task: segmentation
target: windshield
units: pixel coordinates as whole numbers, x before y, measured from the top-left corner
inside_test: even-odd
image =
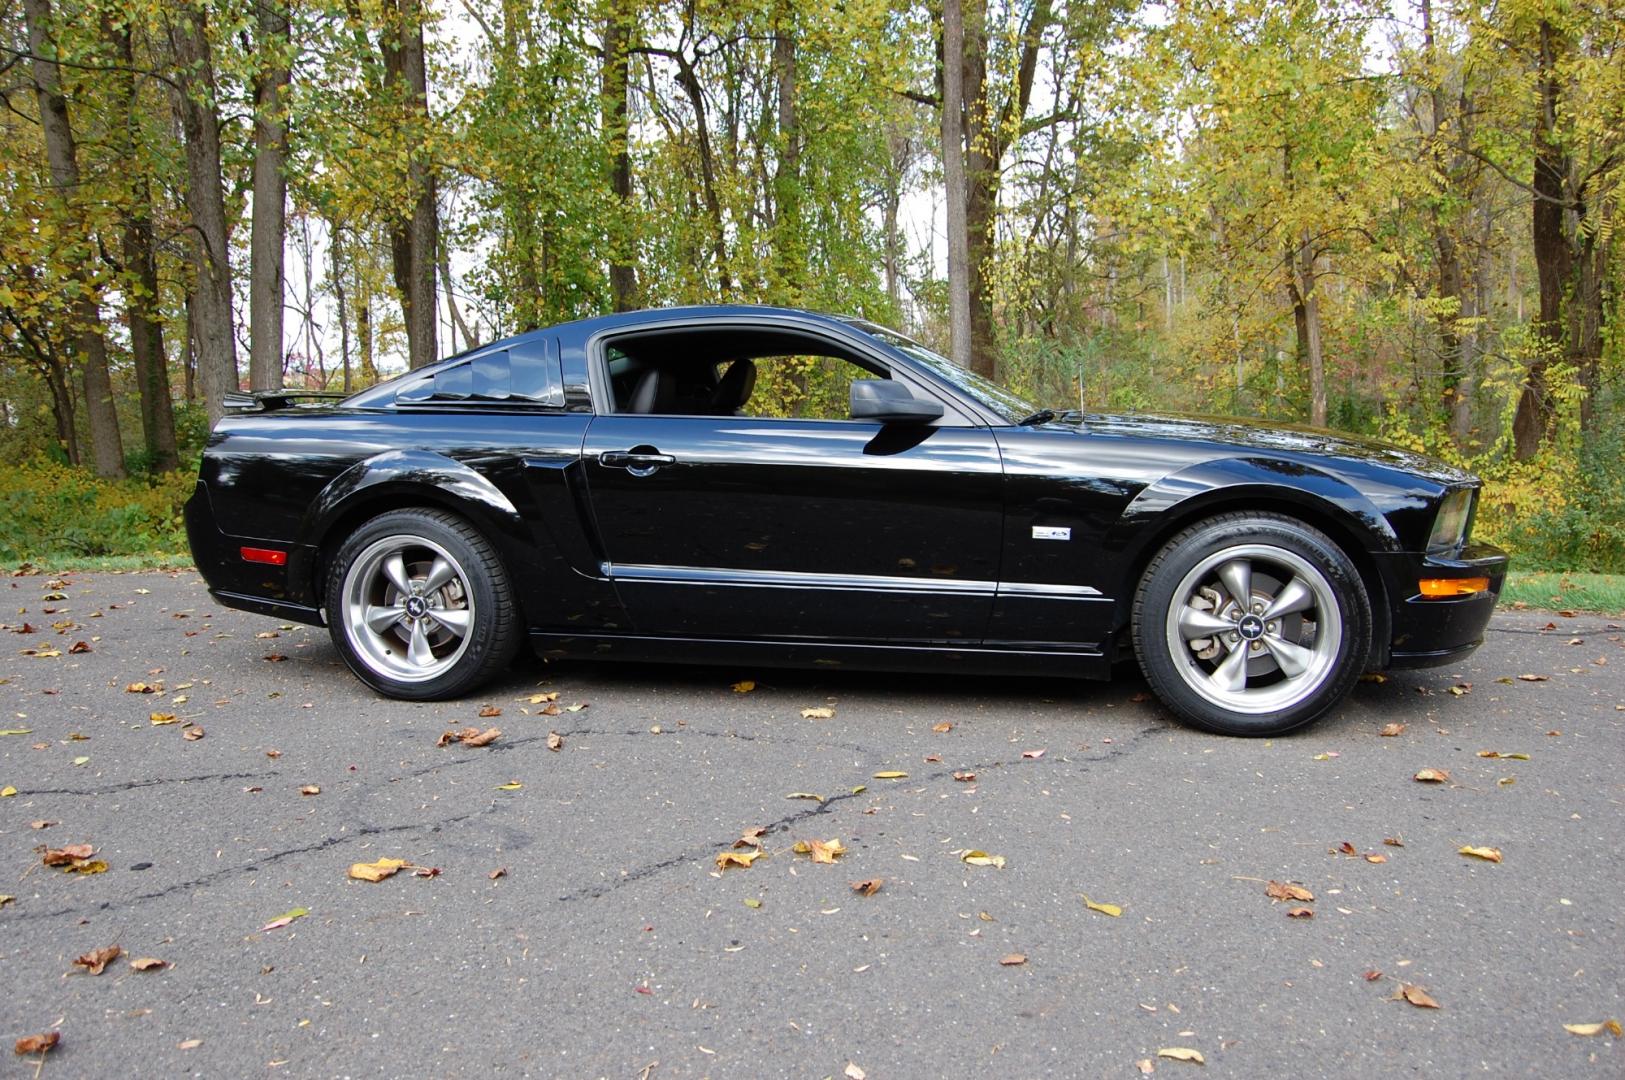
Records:
[[[1014,424],[1038,411],[1035,407],[1003,387],[986,378],[960,366],[920,344],[898,333],[868,322],[853,322],[855,327],[923,364],[936,374],[985,406],[1008,422]]]

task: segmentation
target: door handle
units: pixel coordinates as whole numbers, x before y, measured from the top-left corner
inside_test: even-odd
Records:
[[[625,468],[631,475],[640,477],[651,475],[661,467],[676,464],[676,458],[671,455],[655,452],[651,450],[606,451],[599,455],[599,464],[609,468]]]

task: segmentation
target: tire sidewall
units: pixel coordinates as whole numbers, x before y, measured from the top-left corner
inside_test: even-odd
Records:
[[[1370,652],[1372,619],[1369,600],[1358,570],[1336,542],[1304,523],[1272,514],[1238,514],[1198,524],[1175,536],[1155,557],[1142,578],[1134,603],[1133,634],[1135,649],[1144,674],[1164,704],[1188,724],[1220,734],[1259,737],[1281,735],[1313,722],[1342,701],[1361,675]],[[1192,567],[1215,552],[1245,543],[1271,544],[1295,553],[1315,566],[1333,589],[1341,611],[1341,641],[1329,675],[1309,697],[1283,709],[1259,714],[1235,712],[1202,697],[1189,687],[1175,666],[1184,659],[1170,656],[1164,627],[1171,607],[1181,600],[1174,592]]]
[[[378,692],[392,698],[424,701],[454,698],[474,688],[498,662],[492,653],[502,645],[494,631],[501,605],[510,602],[504,581],[492,580],[493,557],[489,551],[477,550],[475,544],[489,546],[469,527],[447,514],[420,510],[391,511],[369,520],[344,540],[329,564],[324,595],[331,637],[345,663],[360,680]],[[470,626],[468,646],[455,665],[437,677],[416,683],[393,679],[374,670],[361,658],[349,636],[343,612],[345,580],[356,559],[374,542],[386,536],[417,536],[439,545],[456,561],[472,595],[474,618]]]

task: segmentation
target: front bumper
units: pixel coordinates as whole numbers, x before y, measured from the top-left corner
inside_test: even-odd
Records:
[[[1387,576],[1390,589],[1392,623],[1388,667],[1427,667],[1447,664],[1472,652],[1480,645],[1502,589],[1509,562],[1507,554],[1494,545],[1473,542],[1454,558],[1411,555],[1388,556]],[[1421,594],[1419,582],[1424,579],[1459,579],[1488,578],[1489,588],[1466,595],[1429,597]]]

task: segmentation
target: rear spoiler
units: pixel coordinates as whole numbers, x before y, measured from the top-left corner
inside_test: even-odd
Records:
[[[336,391],[320,391],[290,388],[278,390],[254,391],[231,391],[222,396],[222,407],[229,412],[269,412],[291,407],[297,402],[334,402],[342,400],[350,395]]]

